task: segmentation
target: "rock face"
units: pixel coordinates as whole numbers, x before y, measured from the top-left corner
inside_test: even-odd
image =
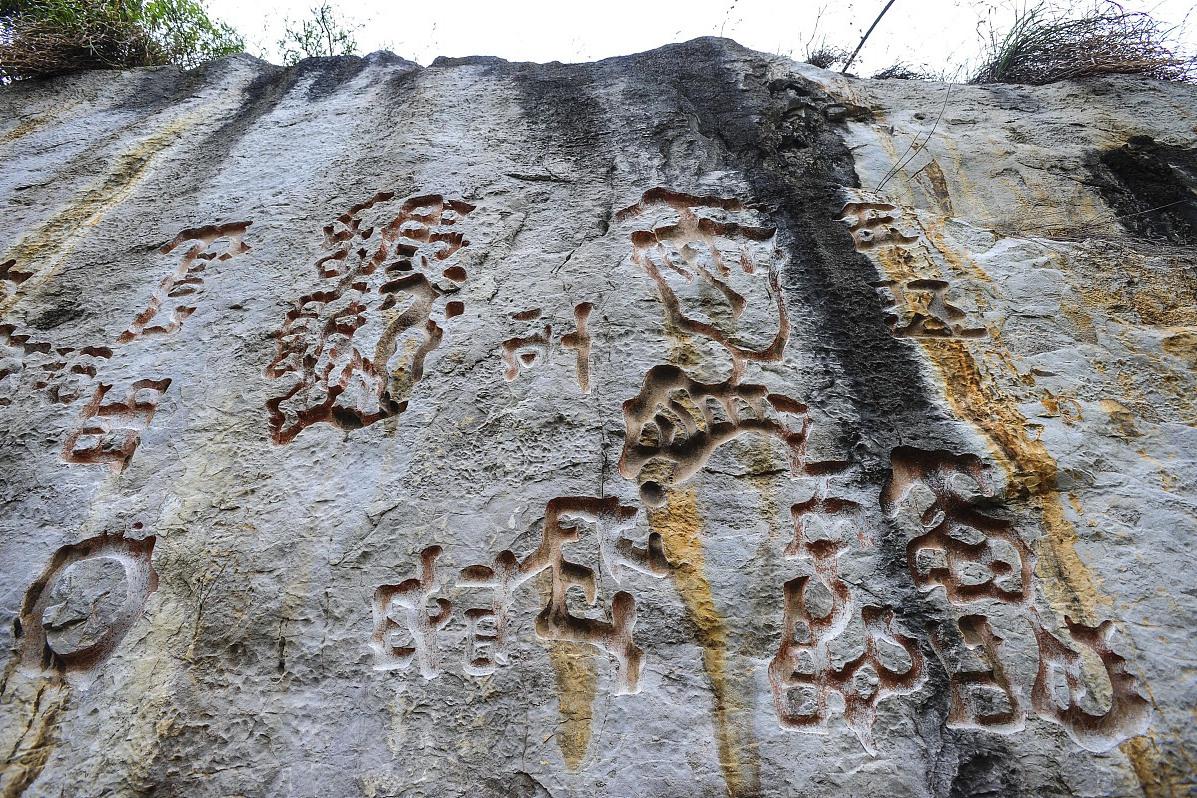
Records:
[[[1150,796],[1190,795],[1196,763],[1193,551],[1197,522],[1197,88],[1121,79],[1034,89],[852,80],[710,38],[589,65],[513,64],[490,58],[442,60],[425,69],[389,55],[308,61],[286,71],[242,56],[203,67],[89,74],[0,90],[0,429],[3,435],[0,746],[3,796]]]

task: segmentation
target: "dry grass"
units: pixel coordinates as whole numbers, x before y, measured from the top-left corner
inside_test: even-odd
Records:
[[[167,63],[160,49],[143,28],[117,20],[93,20],[86,26],[64,26],[43,20],[29,21],[17,19],[0,42],[0,81],[49,76],[90,69],[109,69],[163,64]]]
[[[1117,5],[1111,3],[1094,7],[1083,15],[1071,17],[1051,12],[1043,6],[1033,7],[1020,13],[1011,29],[1002,38],[992,37],[981,67],[970,81],[977,84],[1002,83],[1041,85],[1062,81],[1117,74],[1135,75],[1163,80],[1191,82],[1197,75],[1197,58],[1179,55],[1171,43],[1171,32],[1149,14],[1125,12]]]
[[[872,79],[883,80],[935,80],[935,76],[914,69],[900,62],[891,65],[879,71],[872,76]]]
[[[805,63],[824,69],[830,69],[845,62],[849,55],[846,50],[823,43],[813,49],[808,50],[804,59]]]
[[[10,0],[0,0],[0,83],[95,69],[114,69],[171,64],[178,64],[189,68],[210,59],[240,51],[245,44],[230,26],[210,20],[201,0]]]

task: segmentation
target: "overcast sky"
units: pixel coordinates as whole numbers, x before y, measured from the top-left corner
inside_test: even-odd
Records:
[[[604,0],[543,2],[539,0],[444,0],[418,3],[401,0],[333,0],[332,4],[356,30],[361,54],[384,48],[425,65],[438,56],[494,55],[515,61],[588,61],[636,52],[705,35],[724,35],[752,49],[802,58],[808,47],[823,42],[851,50],[884,4],[884,0]],[[870,38],[852,71],[867,76],[897,61],[936,73],[967,69],[992,25],[1003,30],[1012,18],[1016,0],[898,0]],[[234,25],[244,34],[252,51],[279,62],[278,44],[284,19],[302,19],[321,0],[207,0],[212,15]],[[1178,29],[1188,51],[1197,50],[1197,2],[1193,0],[1124,0],[1126,10],[1146,10]]]

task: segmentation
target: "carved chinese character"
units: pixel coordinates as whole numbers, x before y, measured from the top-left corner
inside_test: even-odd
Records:
[[[934,338],[982,338],[989,334],[983,326],[968,326],[965,322],[968,316],[961,308],[947,300],[947,295],[950,285],[947,281],[935,278],[920,278],[900,282],[888,279],[877,283],[878,287],[888,292],[889,298],[884,309],[884,317],[895,337]]]
[[[849,227],[857,251],[863,251],[886,246],[904,246],[918,242],[918,236],[906,233],[896,223],[901,214],[900,209],[896,206],[886,203],[863,201],[844,204],[841,220]]]
[[[840,539],[844,527],[853,526],[859,529],[861,507],[859,503],[841,497],[828,496],[829,486],[829,478],[822,478],[815,493],[809,500],[791,506],[791,517],[794,523],[795,535],[785,551],[785,556],[789,558],[803,558],[812,538],[809,527],[815,525],[822,527],[825,534],[819,538]],[[857,534],[863,540],[863,532]]]
[[[1152,711],[1150,702],[1140,692],[1137,679],[1126,670],[1126,659],[1113,651],[1109,643],[1114,630],[1112,621],[1107,620],[1095,626],[1088,626],[1066,617],[1065,624],[1074,642],[1087,647],[1100,659],[1110,686],[1109,708],[1102,712],[1093,704],[1094,711],[1085,708],[1084,699],[1091,693],[1086,684],[1081,654],[1071,648],[1046,629],[1036,615],[1032,614],[1031,622],[1039,650],[1039,664],[1032,692],[1032,705],[1039,716],[1061,726],[1078,745],[1093,752],[1108,751],[1127,739],[1145,733],[1150,723]],[[1053,690],[1054,678],[1057,674],[1063,677],[1066,696],[1058,696]]]
[[[464,311],[462,302],[446,302],[467,280],[466,270],[452,260],[469,242],[453,227],[475,207],[467,203],[434,195],[409,198],[388,214],[390,220],[365,226],[364,214],[383,213],[394,194],[382,193],[355,207],[325,228],[326,243],[336,251],[316,262],[317,272],[329,282],[327,288],[301,297],[287,314],[282,328],[275,334],[278,344],[276,356],[267,369],[267,377],[284,380],[284,392],[268,401],[272,436],[277,443],[287,443],[312,424],[327,423],[351,430],[403,412],[414,387],[422,378],[425,358],[440,345],[444,332],[434,315],[439,312],[448,320]]]
[[[548,361],[553,337],[552,324],[544,324],[541,329],[521,336],[516,336],[503,341],[501,353],[504,365],[504,378],[511,383],[523,372]],[[584,394],[589,393],[591,337],[586,323],[593,308],[591,303],[583,302],[574,307],[575,330],[559,337],[559,344],[563,350],[575,352],[575,370],[578,384]],[[540,318],[542,312],[538,307],[512,314],[517,321],[532,321]]]
[[[639,202],[617,213],[616,220],[634,219],[639,228],[631,232],[632,260],[652,278],[665,310],[667,325],[682,332],[707,338],[724,348],[731,359],[731,382],[739,382],[746,362],[769,362],[781,360],[789,335],[789,323],[779,277],[780,254],[776,245],[776,229],[758,220],[760,210],[732,198],[691,195],[658,188],[647,190]],[[771,338],[748,337],[747,329],[772,329]],[[742,318],[747,311],[754,322],[745,325]],[[765,303],[750,300],[764,293]]]
[[[521,565],[521,570],[529,576],[545,569],[550,571],[552,578],[549,603],[536,619],[536,633],[544,639],[587,643],[607,652],[617,660],[616,694],[634,694],[639,692],[639,679],[643,663],[643,651],[634,643],[632,635],[636,619],[635,597],[620,590],[611,597],[611,622],[574,616],[569,611],[566,594],[573,588],[580,588],[587,603],[593,606],[597,600],[597,580],[594,570],[566,559],[563,548],[579,539],[580,531],[577,522],[598,523],[600,518],[609,517],[618,503],[594,497],[571,496],[552,499],[546,506],[545,524],[541,544]]]
[[[251,222],[238,222],[184,230],[171,242],[160,248],[159,253],[166,255],[185,244],[189,244],[175,270],[163,278],[144,311],[138,314],[117,340],[121,343],[126,343],[144,335],[172,333],[181,328],[183,323],[197,308],[195,301],[204,287],[204,273],[211,264],[229,260],[251,249],[242,241]]]
[[[925,592],[942,587],[949,601],[962,606],[987,597],[1014,604],[1026,604],[1031,600],[1033,556],[1029,548],[1014,531],[1009,521],[982,512],[983,500],[991,499],[993,495],[984,464],[976,456],[898,447],[892,453],[890,474],[882,490],[881,507],[890,518],[895,517],[917,483],[930,490],[934,502],[923,511],[920,519],[925,531],[907,544],[907,563],[916,585]],[[969,481],[978,487],[979,496],[966,494]]]
[[[155,537],[136,540],[105,534],[58,549],[43,573],[26,592],[15,634],[22,650],[22,664],[28,670],[42,669],[71,673],[93,670],[111,655],[142,613],[148,596],[157,589],[158,578],[151,561]]]
[[[463,664],[465,672],[472,675],[483,676],[494,672],[499,664],[507,662],[509,615],[515,589],[530,577],[522,572],[514,554],[507,549],[497,555],[493,566],[473,565],[461,569],[458,587],[492,589],[492,600],[489,607],[474,607],[466,610],[467,638]]]
[[[783,395],[772,393],[763,385],[723,383],[709,384],[693,380],[675,365],[658,365],[649,370],[641,393],[623,404],[626,427],[625,441],[620,461],[620,474],[640,483],[642,499],[651,506],[659,506],[664,500],[665,490],[686,482],[703,467],[717,448],[746,433],[755,433],[776,438],[786,446],[792,471],[797,474],[803,473],[805,448],[809,427],[806,406]]]
[[[947,724],[949,728],[981,729],[1008,734],[1020,731],[1025,727],[1025,713],[1018,692],[1011,683],[1000,657],[1001,638],[993,630],[986,616],[972,614],[962,616],[958,621],[962,643],[955,667],[949,661],[951,654],[947,637],[933,629],[929,630],[930,643],[947,671],[949,682],[949,709]],[[977,665],[965,662],[970,657],[977,661]]]
[[[924,661],[915,640],[897,631],[893,626],[894,614],[888,607],[862,606],[859,612],[864,631],[864,649],[858,656],[838,666],[833,663],[829,646],[848,629],[857,602],[838,572],[838,559],[848,546],[840,537],[845,524],[857,522],[858,504],[818,496],[809,507],[797,506],[795,537],[787,551],[787,558],[812,562],[815,573],[790,580],[784,584],[783,634],[779,649],[768,667],[778,719],[784,727],[817,734],[824,734],[832,711],[828,699],[835,693],[843,704],[844,721],[870,753],[874,751],[872,731],[879,703],[888,697],[909,694],[924,683]],[[830,536],[809,537],[813,513],[829,516],[820,527]],[[893,653],[900,649],[907,665]]]
[[[140,442],[140,435],[150,424],[163,394],[171,383],[170,379],[155,380],[143,379],[133,383],[121,400],[105,400],[113,386],[101,383],[96,389],[92,399],[81,411],[79,424],[67,435],[62,454],[64,461],[76,463],[107,463],[114,472],[124,471]]]
[[[374,632],[370,646],[375,654],[375,670],[407,669],[415,660],[423,677],[428,681],[439,676],[437,632],[447,626],[453,605],[446,599],[432,597],[442,589],[436,570],[436,562],[443,550],[438,546],[430,546],[421,553],[421,575],[417,578],[407,579],[397,585],[382,585],[375,590],[373,602]],[[392,638],[400,630],[406,632],[408,640],[406,644],[396,644]],[[437,608],[431,609],[428,605],[429,600],[433,600]]]
[[[540,331],[524,336],[509,338],[502,343],[502,355],[505,366],[504,377],[507,382],[513,382],[523,370],[530,369],[548,359],[550,342],[552,337],[552,326],[546,324]]]
[[[575,331],[564,335],[561,339],[561,345],[565,350],[576,352],[576,373],[578,384],[584,395],[589,393],[590,356],[591,352],[591,339],[587,326],[588,320],[593,308],[592,303],[584,302],[574,306],[575,326]]]

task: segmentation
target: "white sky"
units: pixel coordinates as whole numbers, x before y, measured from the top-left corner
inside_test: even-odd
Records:
[[[425,65],[438,56],[495,55],[514,61],[587,61],[633,53],[705,35],[725,35],[752,49],[788,55],[800,60],[812,40],[852,50],[884,4],[884,0],[562,0],[444,0],[428,2],[397,0],[331,0],[331,4],[355,30],[361,55],[383,48]],[[1019,0],[898,0],[870,38],[851,71],[867,76],[897,61],[933,72],[952,72],[973,60],[991,24],[1004,31]],[[232,24],[245,36],[251,51],[278,63],[278,43],[285,19],[304,18],[321,0],[207,0],[210,15]],[[1197,0],[1122,0],[1121,5],[1128,10],[1149,12],[1178,30],[1178,37],[1189,52],[1197,51]]]

